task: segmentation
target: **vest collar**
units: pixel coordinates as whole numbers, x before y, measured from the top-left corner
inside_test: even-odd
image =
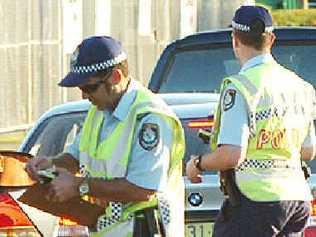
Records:
[[[248,60],[242,67],[240,71],[241,72],[243,72],[251,68],[260,64],[271,62],[275,62],[275,61],[271,54],[262,54],[257,56],[256,56]]]

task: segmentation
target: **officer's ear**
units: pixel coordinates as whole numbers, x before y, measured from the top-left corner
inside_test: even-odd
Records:
[[[120,83],[123,77],[122,71],[120,69],[116,68],[114,68],[112,72],[112,76],[110,78],[110,82],[112,85],[116,85]]]
[[[269,46],[272,47],[273,43],[274,44],[276,37],[274,33],[273,32],[269,32],[271,33],[268,33]]]
[[[240,43],[240,41],[237,34],[234,32],[232,32],[232,41],[233,45],[235,48],[239,47]]]

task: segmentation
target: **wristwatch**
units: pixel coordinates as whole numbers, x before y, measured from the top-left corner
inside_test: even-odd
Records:
[[[79,186],[79,189],[80,197],[82,197],[88,194],[89,192],[89,181],[87,177],[85,177]]]
[[[200,155],[194,159],[193,162],[195,167],[201,172],[205,171],[206,170],[202,169],[201,164],[202,155]]]

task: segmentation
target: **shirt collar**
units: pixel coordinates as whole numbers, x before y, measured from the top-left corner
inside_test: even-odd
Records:
[[[130,82],[126,91],[121,98],[117,106],[111,115],[117,119],[121,121],[122,121],[126,118],[131,107],[136,97],[137,90],[139,87],[139,82],[131,78],[130,81]]]
[[[265,54],[262,54],[254,57],[248,60],[242,67],[240,71],[241,72],[243,72],[248,69],[260,64],[271,62],[275,62],[275,61],[271,54],[269,53]]]

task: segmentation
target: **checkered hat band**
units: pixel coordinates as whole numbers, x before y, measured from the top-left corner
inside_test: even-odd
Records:
[[[232,28],[233,28],[240,31],[246,32],[250,32],[250,28],[249,26],[237,23],[234,21],[232,21]],[[273,31],[273,27],[271,26],[269,27],[265,27],[265,32],[271,32]]]
[[[250,27],[249,26],[237,23],[234,21],[232,21],[232,27],[237,30],[245,32],[249,32],[250,31]]]
[[[298,166],[285,160],[246,160],[237,168],[237,172],[238,170],[241,171],[247,169],[257,168],[261,169],[280,168],[299,168]]]
[[[95,64],[84,66],[73,66],[75,67],[71,68],[71,72],[80,74],[89,73],[93,73],[101,71],[114,66],[118,64],[127,59],[127,55],[123,52],[114,58],[106,61]]]

